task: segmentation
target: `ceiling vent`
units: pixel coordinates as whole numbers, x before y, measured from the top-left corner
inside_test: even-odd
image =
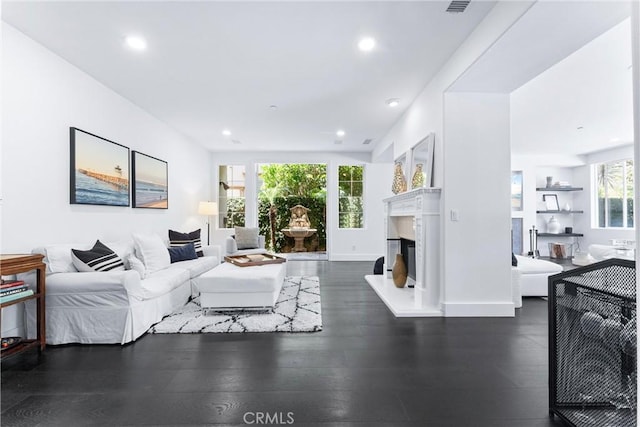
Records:
[[[470,2],[470,0],[455,0],[451,2],[446,10],[446,12],[453,13],[461,13],[465,11]]]
[[[340,145],[344,142],[341,140],[336,140],[335,139],[334,144],[339,145]]]
[[[372,141],[372,139],[366,139],[361,143],[364,145],[369,145]]]
[[[232,139],[232,143],[235,144],[241,144],[241,141],[240,141],[236,139]]]

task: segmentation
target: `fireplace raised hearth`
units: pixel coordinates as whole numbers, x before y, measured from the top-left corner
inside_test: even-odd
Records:
[[[388,247],[385,270],[387,274],[365,276],[366,280],[396,317],[417,317],[442,316],[441,303],[440,252],[440,210],[441,190],[437,188],[420,188],[385,199],[385,225]],[[400,250],[407,265],[410,278],[407,283],[413,287],[396,288],[390,276],[391,264],[398,250]],[[389,258],[395,244],[396,251],[393,258]]]

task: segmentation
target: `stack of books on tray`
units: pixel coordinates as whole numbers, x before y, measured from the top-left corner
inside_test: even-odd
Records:
[[[18,299],[30,296],[34,294],[33,290],[28,289],[28,285],[21,280],[10,280],[8,281],[2,280],[0,287],[0,303],[4,303],[12,301]]]

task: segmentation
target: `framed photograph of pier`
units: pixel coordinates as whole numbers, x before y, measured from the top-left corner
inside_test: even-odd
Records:
[[[133,182],[132,191],[134,208],[168,209],[168,163],[164,161],[133,150],[132,157]]]
[[[129,185],[129,148],[77,128],[71,126],[70,131],[70,204],[78,204],[120,206],[130,206]]]

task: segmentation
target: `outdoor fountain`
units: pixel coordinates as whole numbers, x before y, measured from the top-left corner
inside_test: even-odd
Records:
[[[292,213],[288,228],[282,229],[282,232],[288,237],[293,237],[295,244],[292,250],[294,252],[306,252],[306,249],[304,245],[304,239],[311,236],[317,232],[315,228],[310,228],[310,222],[307,214],[309,209],[301,205],[297,205],[289,209]]]

